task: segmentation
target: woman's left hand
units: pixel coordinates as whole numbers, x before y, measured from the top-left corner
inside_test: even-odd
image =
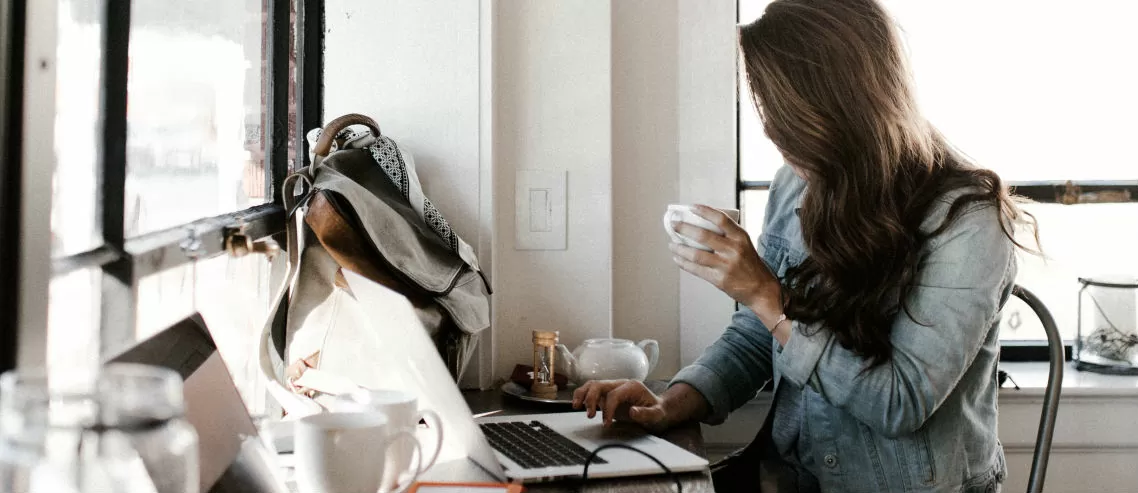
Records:
[[[694,213],[719,227],[725,233],[721,235],[707,229],[681,222],[673,223],[674,231],[712,249],[710,252],[675,243],[669,245],[675,262],[684,270],[707,281],[740,303],[750,308],[760,315],[773,312],[775,316],[782,314],[781,287],[779,282],[759,256],[746,231],[721,211],[702,205],[696,205],[692,208]]]

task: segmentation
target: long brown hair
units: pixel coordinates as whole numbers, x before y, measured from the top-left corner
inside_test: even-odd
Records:
[[[999,207],[999,224],[1010,241],[1023,248],[1014,238],[1014,225],[1025,222],[1034,230],[1034,219],[1019,207],[996,173],[976,167],[955,150],[919,112],[898,29],[885,9],[876,0],[775,0],[758,20],[740,28],[739,42],[751,96],[766,133],[788,161],[808,181],[799,216],[809,257],[788,272],[783,284],[789,318],[809,323],[819,322],[844,346],[878,365],[891,359],[891,321],[903,311],[912,318],[905,301],[913,291],[923,245],[932,237],[944,231],[969,204],[989,203]],[[945,221],[932,232],[921,229],[936,201],[951,190],[967,189],[952,202]]]

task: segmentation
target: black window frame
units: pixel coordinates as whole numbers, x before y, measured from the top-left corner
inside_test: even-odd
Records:
[[[20,254],[21,220],[20,211],[22,182],[22,119],[26,0],[7,0],[0,3],[0,70],[4,71],[0,78],[0,137],[0,159],[4,160],[0,168],[0,372],[15,368],[18,354],[17,340],[21,294],[20,283]]]
[[[129,238],[124,233],[127,129],[127,80],[131,0],[104,1],[102,75],[100,91],[100,145],[97,163],[99,216],[102,221],[102,245],[88,251],[52,259],[51,279],[82,269],[101,269],[100,356],[113,353],[134,341],[137,289],[140,278],[225,253],[226,237],[239,231],[254,239],[282,236],[287,222],[280,188],[291,169],[307,165],[308,148],[302,130],[319,126],[323,117],[323,59],[325,0],[263,0],[269,25],[264,39],[267,64],[265,150],[266,196],[268,203]],[[11,238],[19,238],[20,142],[20,114],[25,0],[8,0],[0,9],[0,19],[12,34],[2,39],[11,60],[2,59],[11,78],[0,105],[9,104],[5,111],[4,156],[9,166],[0,167],[0,205],[3,209],[0,260],[0,303],[5,319],[0,322],[0,372],[15,368],[18,349],[16,296],[19,292],[18,255],[8,252],[19,247]],[[289,65],[294,40],[296,52],[296,159],[291,164],[288,159],[289,129]],[[295,29],[291,13],[295,1]]]

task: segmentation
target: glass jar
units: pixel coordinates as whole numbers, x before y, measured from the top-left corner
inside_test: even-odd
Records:
[[[43,372],[9,372],[0,377],[0,449],[7,450],[24,462],[34,461],[33,469],[46,467],[58,471],[63,481],[79,492],[113,491],[122,492],[197,493],[199,489],[198,444],[196,431],[184,418],[184,400],[181,376],[167,369],[133,364],[106,365],[95,378],[50,379]]]
[[[0,492],[9,493],[77,493],[72,484],[65,479],[66,476],[37,454],[30,452],[0,441]]]
[[[1078,330],[1073,356],[1077,369],[1095,372],[1113,374],[1138,375],[1138,279],[1079,278],[1082,287],[1079,292],[1078,313]]]

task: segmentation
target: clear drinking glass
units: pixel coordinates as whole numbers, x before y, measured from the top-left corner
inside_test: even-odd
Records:
[[[11,493],[77,493],[72,484],[67,481],[64,476],[49,463],[36,454],[18,448],[6,443],[0,443],[0,492]]]
[[[168,369],[130,364],[106,365],[95,378],[49,379],[41,372],[9,372],[0,377],[0,450],[10,451],[15,475],[46,468],[58,472],[57,478],[78,492],[114,491],[123,492],[197,493],[199,485],[197,433],[185,419],[181,377]],[[35,488],[13,490],[35,492]]]

